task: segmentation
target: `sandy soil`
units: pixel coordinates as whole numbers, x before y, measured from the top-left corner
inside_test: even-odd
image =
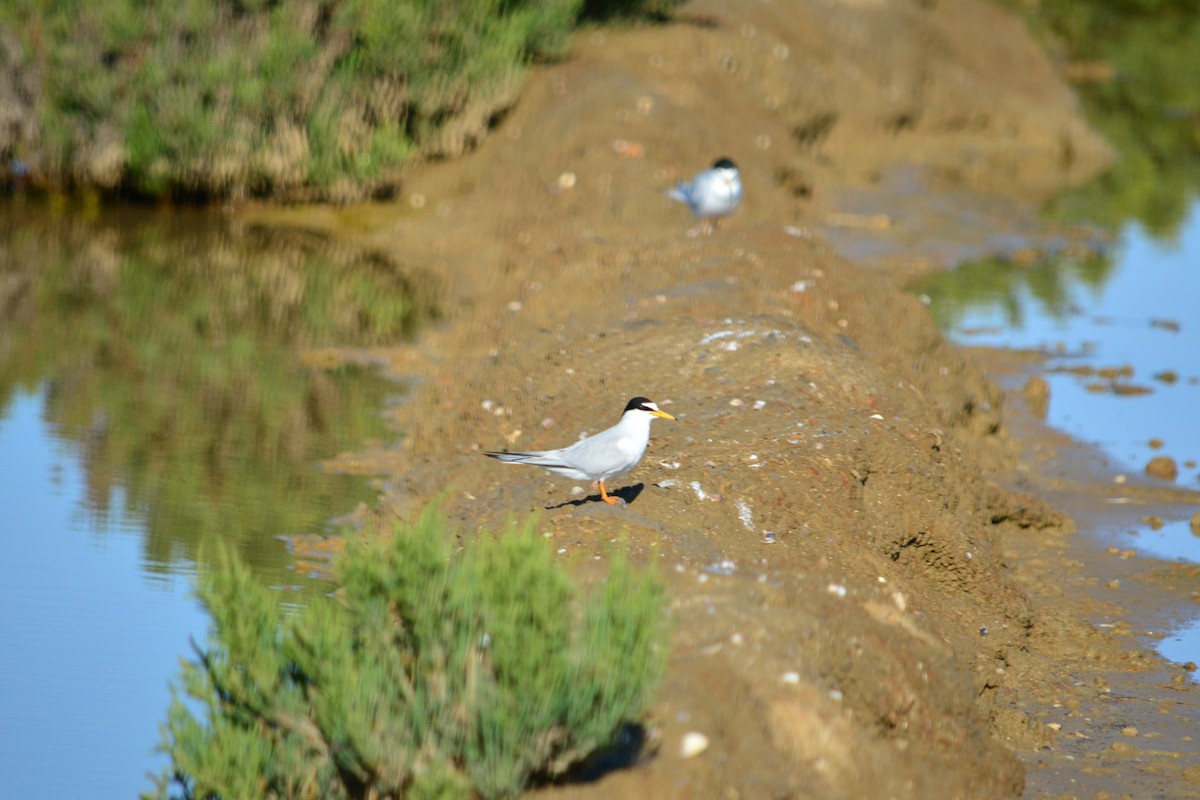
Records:
[[[446,317],[415,344],[376,352],[414,386],[394,415],[401,443],[344,456],[342,467],[388,470],[383,513],[406,514],[438,495],[468,536],[530,512],[584,581],[602,576],[609,548],[624,537],[638,560],[657,563],[669,585],[675,622],[669,673],[649,721],[649,744],[641,764],[591,780],[537,791],[547,797],[763,798],[1200,796],[1200,756],[1191,735],[1200,699],[1186,672],[1157,660],[1133,637],[1157,600],[1186,590],[1188,576],[1154,572],[1073,534],[1102,490],[1079,469],[1091,457],[1050,436],[1005,395],[1032,366],[958,351],[945,342],[920,303],[897,288],[901,279],[987,244],[997,226],[1031,226],[1030,206],[1104,168],[1112,153],[1084,124],[1068,90],[1016,21],[987,4],[853,0],[809,4],[732,0],[690,3],[671,26],[580,35],[568,60],[538,69],[518,103],[477,151],[461,159],[414,169],[397,203],[354,208],[240,209],[247,223],[299,226],[378,251],[438,284]],[[658,422],[644,462],[615,486],[628,504],[610,508],[585,486],[481,458],[481,449],[556,447],[613,423],[631,396],[649,395],[679,419]],[[746,187],[744,208],[713,235],[695,235],[687,210],[666,200],[661,190],[725,154],[739,162]],[[1129,608],[1098,605],[1104,585],[1118,579],[1148,587]],[[683,759],[679,742],[691,730],[709,738],[703,754]],[[1126,620],[1109,629],[1089,624],[1099,617]]]

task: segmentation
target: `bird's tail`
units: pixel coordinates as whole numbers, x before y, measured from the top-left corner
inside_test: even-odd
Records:
[[[681,181],[677,183],[676,187],[666,190],[667,197],[686,204],[690,202],[689,196],[690,190],[690,185],[685,182]]]
[[[484,455],[508,463],[520,463],[534,456],[535,454],[519,452],[493,452],[489,451],[482,454]]]

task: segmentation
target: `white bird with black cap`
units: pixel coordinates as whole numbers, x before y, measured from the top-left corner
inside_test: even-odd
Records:
[[[669,197],[684,203],[690,208],[693,214],[707,229],[711,227],[711,220],[728,216],[738,208],[743,194],[739,171],[733,161],[727,158],[719,158],[710,169],[700,172],[689,182],[679,181],[676,187],[667,191]]]
[[[484,452],[486,456],[510,463],[536,466],[573,480],[598,482],[602,501],[611,505],[621,501],[610,494],[606,490],[605,481],[626,474],[634,468],[642,457],[648,445],[651,422],[656,418],[675,419],[672,415],[659,409],[655,403],[644,397],[635,397],[628,402],[620,420],[616,425],[561,449],[521,452]]]

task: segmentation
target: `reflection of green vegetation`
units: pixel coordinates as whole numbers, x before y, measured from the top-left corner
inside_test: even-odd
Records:
[[[1066,194],[1054,204],[1054,212],[1067,218],[1089,218],[1114,229],[1129,218],[1139,220],[1153,233],[1170,236],[1183,219],[1200,186],[1200,5],[1194,0],[1040,0],[1029,12],[1030,3],[1016,4],[1078,64],[1093,64],[1093,77],[1077,86],[1091,120],[1119,150],[1120,160],[1114,168],[1093,185]]]
[[[77,444],[86,466],[91,510],[103,514],[114,497],[122,497],[131,514],[148,521],[147,559],[151,568],[194,553],[199,540],[214,535],[234,544],[259,569],[273,558],[274,580],[286,582],[282,547],[271,536],[313,530],[332,512],[348,511],[370,491],[352,478],[321,475],[314,462],[383,432],[378,412],[389,385],[349,368],[324,371],[303,367],[300,351],[312,345],[365,343],[404,337],[427,311],[428,303],[393,267],[273,242],[256,242],[206,228],[201,235],[170,235],[155,225],[117,228],[60,220],[43,224],[26,220],[0,231],[0,306],[6,311],[0,334],[0,402],[7,402],[15,387],[47,386],[47,417],[62,438]]]
[[[935,274],[909,285],[908,291],[930,297],[930,310],[937,324],[945,330],[956,327],[961,319],[972,311],[997,309],[1003,312],[1007,327],[1018,328],[1022,326],[1028,297],[1043,307],[1049,316],[1058,319],[1066,317],[1072,310],[1072,286],[1100,288],[1113,268],[1113,261],[1104,255],[1080,260],[1048,260],[1032,265],[1020,265],[1008,260],[996,258],[965,263],[949,272]]]
[[[0,130],[0,157],[13,153],[29,163],[34,177],[60,189],[76,185],[131,189],[151,196],[187,192],[213,196],[309,194],[345,198],[396,185],[395,168],[415,153],[457,151],[481,135],[499,110],[511,102],[521,73],[532,60],[557,55],[584,11],[593,17],[669,7],[671,0],[604,0],[585,4],[584,0],[168,0],[147,4],[139,0],[7,0],[0,4],[0,38],[15,45],[13,86],[28,87],[14,125]]]
[[[215,620],[211,644],[183,667],[182,689],[207,712],[202,721],[177,697],[169,709],[163,744],[173,763],[156,791],[161,799],[177,788],[182,798],[423,798],[514,797],[535,774],[554,776],[594,750],[612,742],[622,724],[642,715],[663,673],[667,653],[663,585],[654,574],[638,576],[618,551],[603,587],[583,598],[531,523],[496,537],[473,538],[460,550],[437,512],[428,510],[416,524],[397,528],[389,539],[353,539],[338,567],[344,586],[344,603],[321,598],[286,620],[274,596],[260,587],[238,561],[225,555],[201,579],[200,596]]]

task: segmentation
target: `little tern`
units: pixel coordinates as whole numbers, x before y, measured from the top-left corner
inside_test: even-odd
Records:
[[[680,181],[675,188],[667,191],[669,197],[684,203],[690,208],[693,214],[707,229],[711,224],[710,220],[731,215],[738,207],[741,201],[743,192],[738,169],[731,159],[721,158],[714,163],[712,168],[699,173],[689,182]]]
[[[521,452],[484,452],[486,456],[508,463],[533,465],[574,480],[598,482],[603,502],[612,505],[618,503],[619,499],[607,493],[605,481],[628,473],[641,459],[648,445],[651,422],[656,418],[675,419],[672,415],[659,409],[655,403],[644,397],[635,397],[628,402],[620,420],[616,425],[561,449]]]

